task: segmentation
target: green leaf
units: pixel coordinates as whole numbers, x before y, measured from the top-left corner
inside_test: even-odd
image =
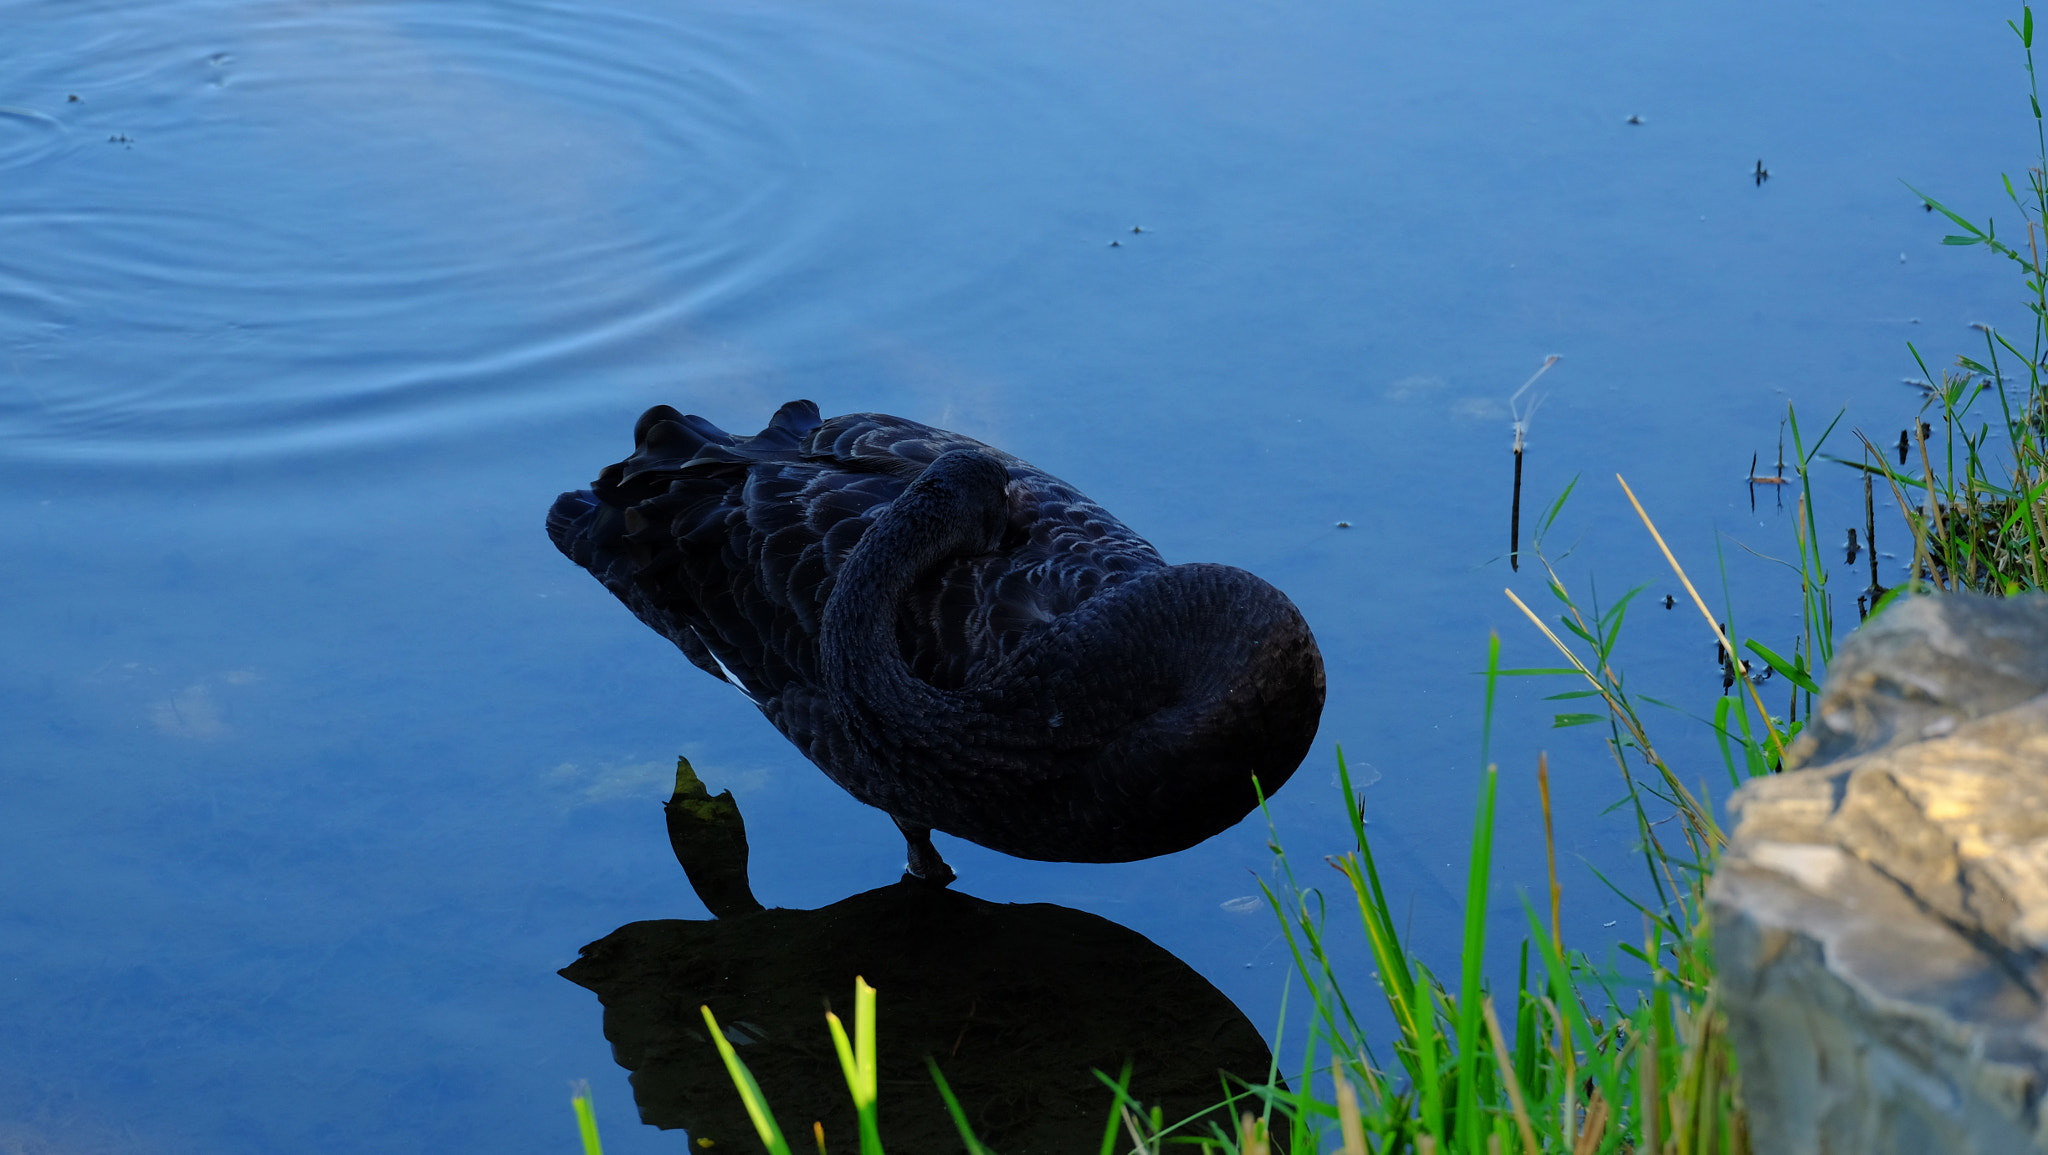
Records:
[[[747,1113],[764,1145],[772,1155],[791,1155],[791,1151],[753,1076],[743,1061],[739,1058],[706,1004],[700,1008],[712,1039],[742,1100]]]
[[[1972,223],[1950,209],[1945,204],[1926,195],[1908,183],[1905,186],[1925,203],[1974,236],[1981,237],[1985,234]]]
[[[2041,498],[2044,493],[2048,493],[2048,479],[2028,490],[2023,501],[2015,503],[2014,509],[2003,521],[1998,529],[2001,534],[2010,531],[2029,510],[2032,505]]]
[[[978,1140],[964,1111],[957,1098],[944,1078],[935,1060],[930,1056],[926,1056],[927,1065],[967,1150],[970,1155],[990,1155],[986,1147]]]
[[[577,1119],[580,1136],[585,1155],[602,1155],[602,1149],[591,1101],[587,1080],[578,1080],[572,1087],[572,1108]]]
[[[1560,700],[1602,696],[1600,691],[1594,690],[1581,690],[1577,691],[1570,691],[1546,696],[1543,700]]]
[[[1566,485],[1548,511],[1538,522],[1535,531],[1535,537],[1540,540],[1546,533],[1561,511],[1576,485],[1577,475]]]
[[[1952,235],[1948,235],[1943,238],[1944,245],[1959,246],[1965,246],[1983,243],[1984,237],[1980,234],[1974,237]]]
[[[1554,728],[1565,728],[1573,726],[1598,723],[1606,721],[1608,716],[1601,714],[1578,713],[1557,714],[1554,719]]]
[[[1745,640],[1744,646],[1764,659],[1772,669],[1792,682],[1800,688],[1811,693],[1819,693],[1820,689],[1805,672],[1802,663],[1792,663],[1755,640]]]

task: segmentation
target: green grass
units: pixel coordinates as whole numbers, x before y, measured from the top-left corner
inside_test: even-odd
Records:
[[[1937,376],[1916,347],[1908,346],[1925,386],[1925,400],[1906,435],[1903,462],[1891,455],[1898,449],[1865,439],[1860,459],[1838,459],[1886,483],[1913,543],[1912,580],[1941,591],[1969,590],[1998,595],[2048,588],[2048,385],[2048,277],[2042,249],[2048,245],[2048,133],[2044,133],[2038,79],[2032,54],[2034,23],[2030,7],[2023,7],[2020,22],[2007,22],[2024,51],[2037,161],[2017,187],[2009,175],[2002,178],[2003,192],[2019,216],[2020,227],[2000,235],[1995,217],[1987,217],[1981,227],[1943,202],[1907,186],[1961,231],[1944,237],[1946,245],[1981,246],[2007,262],[2023,282],[2029,332],[2017,342],[1991,324],[1974,324],[1983,347],[1959,353]]]
[[[1367,984],[1334,963],[1320,890],[1299,878],[1282,852],[1280,885],[1267,891],[1313,1005],[1301,1065],[1304,1074],[1330,1067],[1330,1081],[1264,1089],[1291,1127],[1290,1149],[1371,1153],[1661,1152],[1706,1155],[1748,1151],[1736,1064],[1711,993],[1712,958],[1702,902],[1707,874],[1723,840],[1702,782],[1688,783],[1663,756],[1613,659],[1636,590],[1606,608],[1582,604],[1545,559],[1546,588],[1556,602],[1558,629],[1509,593],[1567,664],[1533,669],[1501,669],[1497,637],[1488,648],[1478,787],[1457,978],[1447,983],[1405,944],[1377,868],[1362,805],[1340,754],[1339,768],[1355,849],[1331,861],[1355,905],[1374,968],[1370,981],[1396,1024],[1393,1038],[1374,1041],[1361,1026],[1356,1000]],[[1626,977],[1562,942],[1562,895],[1556,879],[1547,758],[1533,759],[1551,865],[1544,904],[1524,902],[1528,924],[1512,988],[1492,989],[1483,976],[1492,845],[1500,774],[1491,758],[1493,702],[1503,677],[1573,679],[1555,701],[1596,700],[1604,711],[1559,713],[1556,726],[1600,725],[1625,787],[1621,802],[1635,823],[1647,886],[1631,901],[1642,918],[1642,941],[1618,944],[1637,970]],[[1715,727],[1732,778],[1739,782],[1776,764],[1791,727],[1767,713],[1747,679],[1742,693],[1722,700]],[[1538,528],[1536,553],[1563,505],[1561,497]],[[1700,601],[1698,607],[1724,646],[1730,640]]]

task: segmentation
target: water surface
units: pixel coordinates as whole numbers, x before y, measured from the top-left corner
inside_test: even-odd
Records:
[[[0,56],[0,608],[0,738],[10,799],[1,820],[1,1139],[77,1151],[569,1151],[568,1079],[592,1078],[609,1150],[671,1150],[682,1138],[639,1125],[590,994],[554,975],[585,944],[637,919],[706,917],[669,854],[658,808],[679,752],[746,809],[756,891],[769,905],[820,908],[896,879],[902,845],[889,821],[836,791],[729,690],[702,676],[546,543],[546,503],[629,451],[632,418],[660,401],[751,432],[785,399],[901,414],[978,436],[1077,484],[1172,560],[1239,564],[1288,591],[1319,633],[1331,687],[1319,745],[1273,811],[1304,876],[1342,846],[1333,747],[1379,776],[1366,792],[1388,882],[1426,953],[1448,969],[1478,755],[1476,679],[1491,628],[1514,666],[1553,664],[1499,589],[1542,590],[1506,567],[1507,394],[1553,352],[1529,455],[1530,505],[1584,476],[1553,543],[1577,589],[1672,588],[1610,480],[1624,472],[1710,586],[1718,531],[1747,631],[1789,640],[1796,608],[1782,572],[1738,550],[1791,551],[1787,517],[1739,484],[1752,451],[1770,457],[1786,402],[1890,439],[1910,409],[1908,339],[1944,360],[1978,320],[2021,326],[2013,285],[1979,253],[1950,251],[1901,178],[2001,221],[1995,174],[2024,168],[2032,121],[2000,5],[1740,4],[1699,11],[1595,1],[1514,12],[1472,3],[1022,4],[976,9],[929,3],[58,3],[13,3]],[[1257,819],[1179,856],[1116,867],[1018,862],[947,840],[962,890],[996,902],[1056,902],[1129,926],[1192,966],[1272,1037],[1287,957],[1254,893],[1271,860]],[[1552,733],[1548,685],[1513,690],[1493,746],[1505,772],[1495,925],[1511,936],[1542,865],[1530,769],[1550,749],[1577,941],[1623,936],[1627,915],[1584,864],[1633,877],[1614,771],[1591,728]],[[1623,654],[1644,690],[1704,714],[1717,688],[1701,624],[1643,601]],[[1718,768],[1704,729],[1673,714],[1669,748],[1705,776]],[[1823,524],[1860,522],[1836,483]]]

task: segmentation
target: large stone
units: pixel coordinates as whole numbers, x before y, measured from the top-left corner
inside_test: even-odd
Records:
[[[1790,772],[1747,784],[1729,803],[1737,825],[1708,890],[1722,999],[1740,1060],[1756,1151],[1774,1154],[2048,1151],[2042,1096],[2048,1085],[2048,650],[2048,600],[1947,597],[1898,603],[1843,644],[1810,728],[1793,747]]]

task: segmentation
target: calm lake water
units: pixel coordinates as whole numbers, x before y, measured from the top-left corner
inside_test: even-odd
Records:
[[[1741,484],[1752,452],[1771,460],[1786,404],[1890,441],[1913,408],[1907,340],[1945,361],[1983,320],[2023,331],[2017,284],[1979,250],[1953,250],[1902,180],[2009,223],[1996,175],[2025,169],[2034,130],[2004,3],[1386,4],[1370,0],[1207,3],[361,2],[14,0],[0,20],[0,759],[0,1149],[78,1152],[573,1151],[567,1081],[591,1078],[608,1151],[675,1151],[683,1137],[640,1125],[591,993],[555,975],[586,944],[633,920],[707,917],[669,853],[660,810],[678,753],[746,813],[754,890],[768,905],[819,908],[897,879],[903,844],[888,819],[839,793],[730,690],[699,673],[547,543],[546,505],[629,451],[634,416],[661,401],[750,433],[785,399],[896,413],[979,436],[1077,484],[1176,560],[1248,567],[1293,596],[1321,638],[1330,690],[1318,746],[1272,812],[1302,875],[1343,846],[1334,747],[1361,769],[1385,878],[1425,956],[1449,971],[1478,769],[1480,682],[1489,629],[1514,667],[1556,664],[1500,591],[1543,597],[1539,580],[1507,569],[1508,395],[1553,352],[1528,456],[1528,507],[1582,478],[1551,542],[1566,580],[1611,597],[1647,581],[1622,653],[1638,687],[1699,716],[1720,690],[1698,615],[1650,605],[1673,586],[1612,481],[1626,474],[1697,578],[1716,589],[1717,542],[1742,631],[1789,645],[1797,607],[1784,571],[1739,549],[1791,553],[1790,518]],[[1254,881],[1273,865],[1257,818],[1182,855],[1119,866],[1021,863],[942,837],[965,894],[1077,908],[1137,931],[1196,969],[1272,1039],[1289,963]],[[1550,682],[1509,686],[1492,745],[1503,768],[1493,964],[1504,967],[1543,867],[1532,766],[1551,751],[1571,937],[1590,947],[1636,933],[1588,866],[1636,879],[1615,773],[1592,728],[1551,732]],[[1670,753],[1725,786],[1703,726],[1666,714]],[[1841,469],[1824,487],[1826,536],[1862,519]],[[1372,991],[1357,942],[1342,940],[1361,992]]]

